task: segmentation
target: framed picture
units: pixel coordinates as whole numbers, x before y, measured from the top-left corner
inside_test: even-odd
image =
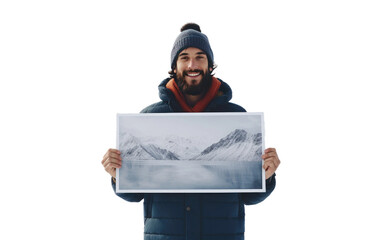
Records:
[[[264,121],[263,113],[148,113],[144,114],[117,114],[117,148],[121,151],[122,167],[117,170],[117,180],[116,191],[120,193],[174,193],[265,192],[265,173],[262,167],[263,163],[261,156],[264,151]]]

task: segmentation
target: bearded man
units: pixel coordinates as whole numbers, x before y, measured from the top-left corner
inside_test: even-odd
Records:
[[[266,182],[266,193],[221,193],[217,194],[201,193],[168,194],[134,193],[116,193],[116,195],[127,201],[138,202],[144,199],[144,240],[199,240],[203,239],[214,240],[243,240],[245,220],[244,205],[256,204],[267,198],[276,187],[275,172],[280,162],[276,150],[272,148],[267,148],[263,156]],[[207,36],[201,32],[200,27],[196,24],[191,23],[183,26],[180,34],[175,41],[171,54],[171,66],[170,77],[162,81],[159,86],[160,102],[150,105],[140,112],[145,113],[199,112],[245,112],[244,108],[236,104],[229,102],[232,97],[232,92],[228,84],[213,76],[214,64],[214,57]],[[116,190],[115,180],[116,174],[116,168],[122,167],[122,160],[118,149],[109,149],[104,156],[102,162],[104,168],[112,177],[112,188]]]

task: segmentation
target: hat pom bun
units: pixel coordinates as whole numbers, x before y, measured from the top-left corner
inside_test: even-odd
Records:
[[[182,32],[186,30],[191,29],[195,30],[199,32],[201,32],[200,26],[198,24],[194,23],[188,23],[184,25],[183,25],[181,29],[181,33]]]

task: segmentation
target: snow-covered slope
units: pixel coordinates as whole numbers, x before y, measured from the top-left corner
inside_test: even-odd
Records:
[[[179,156],[170,151],[161,148],[153,144],[143,144],[139,139],[134,136],[130,134],[126,134],[121,137],[120,144],[120,150],[122,154],[122,158],[126,157],[130,159],[139,160],[178,160]]]
[[[261,133],[254,134],[250,134],[246,131],[241,129],[236,129],[218,142],[213,144],[200,153],[201,154],[193,158],[195,160],[218,161],[252,161],[258,158],[262,153],[262,138]]]
[[[156,146],[162,149],[165,149],[177,155],[179,159],[188,159],[191,157],[195,156],[201,152],[206,144],[200,141],[193,141],[187,138],[179,136],[171,135],[160,138],[146,138],[141,141],[147,144],[151,144]]]

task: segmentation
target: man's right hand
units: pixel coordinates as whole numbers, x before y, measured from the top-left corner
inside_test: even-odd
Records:
[[[119,150],[115,149],[109,149],[104,156],[102,162],[101,162],[104,167],[105,171],[109,173],[112,177],[116,178],[116,168],[121,168],[122,164],[122,159],[120,155],[121,154]]]

